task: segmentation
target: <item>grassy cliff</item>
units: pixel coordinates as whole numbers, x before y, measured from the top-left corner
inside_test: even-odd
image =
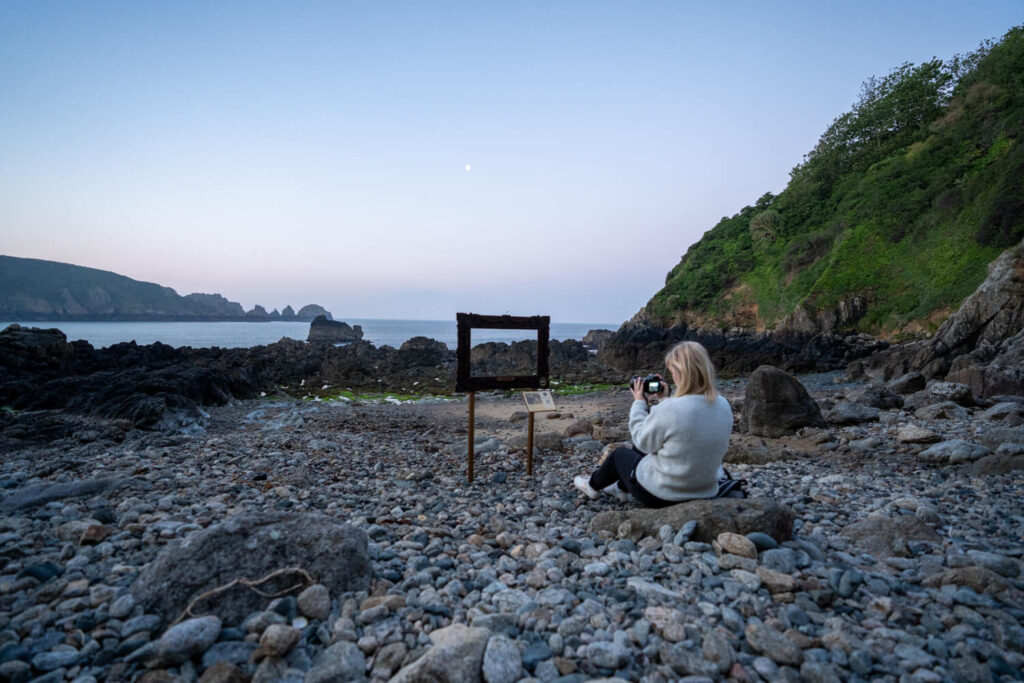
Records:
[[[1024,34],[1024,27],[1013,28],[998,42],[986,42],[972,54],[917,65],[905,64],[884,77],[866,80],[854,109],[837,118],[792,173],[790,181],[778,196],[769,193],[709,230],[668,274],[665,287],[648,302],[644,312],[664,326],[679,322],[772,329],[785,319],[800,318],[822,328],[858,330],[893,337],[931,332],[984,279],[986,265],[1008,246],[1020,242],[1024,232]]]

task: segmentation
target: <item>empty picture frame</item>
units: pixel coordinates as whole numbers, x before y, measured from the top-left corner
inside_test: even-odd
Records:
[[[550,316],[527,316],[487,315],[468,313],[457,313],[457,329],[458,339],[456,381],[455,392],[471,392],[484,390],[543,389],[549,386],[549,350]],[[537,330],[537,365],[535,375],[482,376],[473,376],[471,369],[472,329]]]

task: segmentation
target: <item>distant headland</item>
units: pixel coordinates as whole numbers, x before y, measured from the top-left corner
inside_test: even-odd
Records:
[[[219,294],[193,293],[182,297],[174,289],[153,283],[142,282],[108,271],[45,260],[0,256],[0,319],[26,321],[165,322],[210,322],[241,321],[262,322],[277,321],[310,322],[320,315],[332,321],[333,315],[321,306],[314,304],[302,306],[296,313],[290,305],[280,311],[274,309],[269,312],[259,304],[248,310]]]

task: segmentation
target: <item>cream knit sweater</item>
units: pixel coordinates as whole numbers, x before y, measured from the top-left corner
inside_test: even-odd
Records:
[[[636,471],[637,482],[645,489],[662,500],[673,501],[713,497],[717,491],[717,475],[725,454],[733,424],[732,412],[727,400],[720,395],[710,404],[702,394],[667,398],[649,409],[645,400],[637,400],[631,405],[629,424],[632,441],[636,448],[648,455],[639,461]]]

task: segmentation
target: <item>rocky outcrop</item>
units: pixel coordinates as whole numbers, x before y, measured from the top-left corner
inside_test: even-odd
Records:
[[[975,396],[988,397],[1003,394],[1024,395],[1024,243],[1006,251],[990,264],[987,279],[964,301],[959,310],[947,319],[930,340],[900,345],[873,355],[851,370],[881,375],[890,379],[912,372],[919,372],[927,379],[945,379],[967,385]]]
[[[345,343],[362,340],[363,336],[363,331],[360,325],[351,326],[344,322],[330,320],[324,315],[319,315],[311,321],[307,341],[321,343]]]
[[[307,321],[312,322],[317,316],[323,316],[327,318],[327,320],[333,320],[333,317],[331,313],[321,306],[314,304],[309,304],[300,308],[294,317],[298,321],[305,322]]]
[[[0,404],[21,412],[15,416],[0,413],[0,426],[19,434],[38,427],[51,436],[75,426],[58,424],[46,416],[56,410],[121,421],[132,427],[170,431],[200,431],[206,419],[203,408],[282,389],[305,396],[315,387],[341,387],[359,392],[450,393],[454,385],[455,354],[442,343],[421,337],[408,340],[399,350],[386,346],[378,348],[362,339],[337,346],[326,343],[307,343],[290,339],[253,348],[175,348],[158,343],[141,347],[133,342],[97,349],[83,341],[69,342],[60,330],[37,330],[13,325],[0,332]],[[616,380],[581,343],[572,340],[550,342],[549,359],[552,376],[568,382],[606,382]],[[473,351],[484,367],[497,374],[532,374],[536,367],[536,342],[485,345]]]
[[[697,341],[706,348],[718,372],[723,375],[746,374],[763,365],[774,365],[792,372],[829,370],[843,367],[853,360],[865,357],[889,345],[866,335],[840,335],[829,333],[806,334],[786,328],[777,332],[753,332],[738,328],[726,330],[706,327],[690,327],[683,322],[666,329],[661,327],[641,312],[613,334],[599,350],[598,357],[601,362],[627,375],[647,372],[663,366],[665,353],[675,344],[684,341]]]
[[[149,611],[169,621],[180,615],[190,603],[205,592],[224,587],[239,579],[255,582],[281,570],[300,569],[335,594],[367,589],[372,572],[367,553],[368,538],[362,530],[322,515],[310,514],[262,513],[238,516],[193,534],[181,542],[168,546],[142,572],[131,588],[132,596]],[[194,606],[193,615],[213,612],[229,623],[237,623],[252,611],[266,607],[270,600],[241,582],[228,589],[216,592]],[[304,586],[300,572],[290,571],[261,585],[259,591],[268,594],[292,585]]]
[[[801,427],[825,427],[819,407],[796,378],[772,366],[761,366],[753,373],[747,382],[740,422],[740,430],[753,435],[775,437],[791,434]]]
[[[930,356],[956,357],[983,345],[995,346],[1015,335],[1024,328],[1024,243],[1003,253],[989,265],[987,279],[963,303],[957,312],[948,318],[926,345],[918,364],[926,365]]]

